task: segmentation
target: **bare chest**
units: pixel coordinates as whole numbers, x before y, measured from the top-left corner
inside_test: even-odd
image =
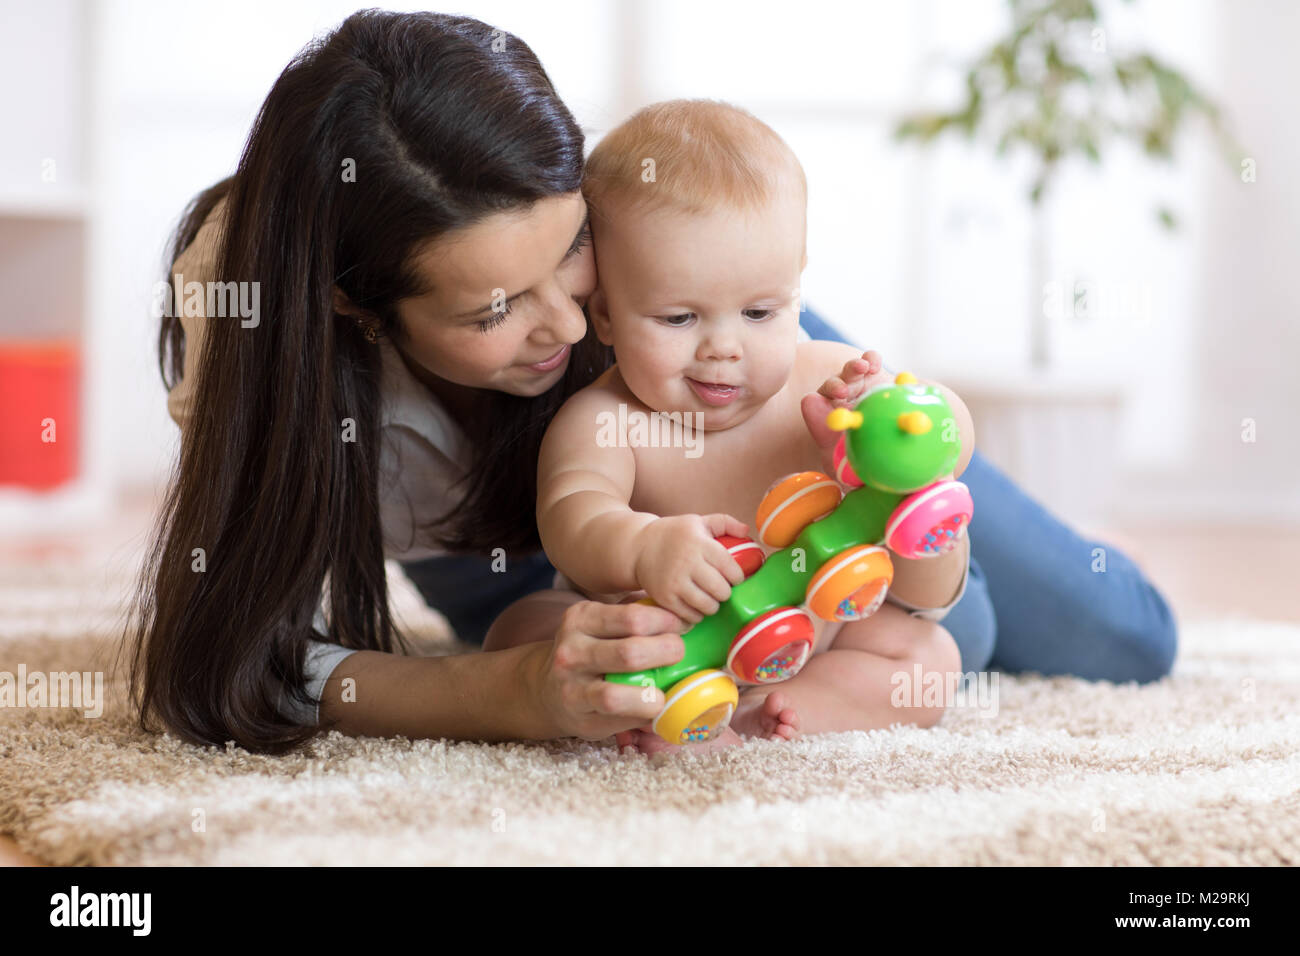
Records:
[[[745,424],[725,431],[696,433],[692,439],[679,444],[633,445],[636,462],[636,477],[630,505],[633,509],[659,515],[728,513],[749,525],[753,534],[754,514],[765,491],[778,479],[793,472],[821,469],[820,457],[796,404],[777,408],[767,407]]]

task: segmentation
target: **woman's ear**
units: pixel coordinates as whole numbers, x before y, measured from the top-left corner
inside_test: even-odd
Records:
[[[352,319],[365,335],[369,343],[375,343],[382,324],[370,313],[356,306],[345,293],[336,286],[332,289],[333,307],[336,313]]]
[[[332,290],[333,300],[333,308],[339,314],[351,316],[357,318],[362,318],[366,317],[366,313],[353,304],[347,295],[335,285]]]
[[[607,302],[602,288],[598,287],[591,295],[588,300],[588,315],[601,343],[608,346],[613,346],[611,323],[608,312]]]

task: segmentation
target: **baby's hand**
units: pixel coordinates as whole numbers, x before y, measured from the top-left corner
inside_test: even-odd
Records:
[[[690,625],[717,611],[721,602],[729,597],[732,586],[745,579],[739,563],[715,537],[719,535],[747,536],[747,525],[726,514],[707,515],[682,515],[661,518],[645,526],[632,542],[636,550],[635,571],[638,583],[655,603],[673,613]]]
[[[836,407],[851,406],[857,402],[865,391],[867,380],[880,372],[883,367],[883,361],[879,353],[874,350],[868,350],[859,358],[850,360],[839,375],[828,378],[816,393],[810,393],[802,398],[801,409],[807,426],[821,453],[824,473],[834,475],[833,450],[841,433],[832,430],[826,423],[827,415]]]
[[[883,360],[876,350],[866,350],[860,359],[849,360],[839,375],[828,378],[817,391],[836,405],[856,402],[866,390],[867,379],[879,373],[883,366]]]

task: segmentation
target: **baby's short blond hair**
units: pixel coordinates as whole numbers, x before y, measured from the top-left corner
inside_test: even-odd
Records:
[[[760,208],[780,193],[797,188],[800,200],[806,202],[807,186],[803,169],[793,151],[774,130],[745,110],[724,102],[706,99],[676,99],[649,105],[609,132],[594,148],[586,164],[583,191],[596,220],[604,219],[613,200],[633,206],[662,205],[694,214],[728,206],[744,210]]]

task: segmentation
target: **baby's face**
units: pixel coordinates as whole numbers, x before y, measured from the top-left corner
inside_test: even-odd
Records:
[[[785,386],[794,360],[798,326],[799,282],[805,260],[805,209],[802,194],[773,199],[764,209],[744,212],[727,207],[695,215],[668,209],[631,210],[613,204],[606,220],[593,226],[601,302],[590,313],[602,341],[613,346],[620,374],[632,392],[650,409],[668,412],[701,412],[707,430],[730,428],[746,420]]]

